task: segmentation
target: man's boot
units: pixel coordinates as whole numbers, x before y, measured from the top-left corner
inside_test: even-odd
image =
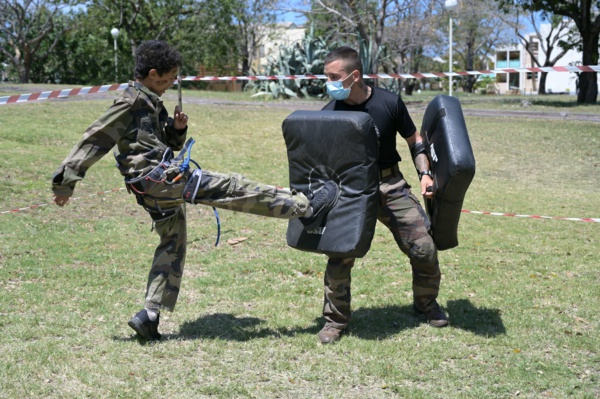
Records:
[[[440,328],[448,326],[448,321],[447,317],[440,307],[436,300],[433,305],[428,311],[421,311],[413,303],[413,308],[416,314],[421,316],[425,316],[428,324],[434,327]]]
[[[325,325],[318,334],[319,339],[322,344],[328,344],[337,341],[346,330],[346,328],[340,329],[335,327],[330,323],[326,323]]]

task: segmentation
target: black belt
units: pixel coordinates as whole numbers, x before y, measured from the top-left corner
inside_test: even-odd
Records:
[[[396,164],[392,166],[392,167],[380,170],[380,178],[384,178],[391,175],[399,175],[400,173],[399,166]]]

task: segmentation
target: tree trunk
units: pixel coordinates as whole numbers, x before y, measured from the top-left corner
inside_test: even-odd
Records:
[[[465,92],[471,93],[473,92],[473,88],[476,82],[476,76],[467,76],[466,80],[465,78],[465,83],[464,88]]]
[[[477,80],[477,76],[470,75],[460,79],[462,80],[462,84],[461,85],[463,89],[464,92],[471,93],[473,92],[473,87],[474,87]],[[474,69],[473,56],[469,55],[469,57],[467,60],[466,70],[470,71]],[[471,54],[471,52],[468,53]]]
[[[594,104],[597,102],[598,91],[597,76],[597,72],[584,72],[579,74],[579,86],[577,103]],[[599,39],[599,33],[593,33],[585,36],[588,37],[582,37],[583,45],[583,54],[582,61],[583,65],[597,65],[599,57],[598,45]]]
[[[242,70],[241,72],[242,76],[249,76],[250,74],[250,68],[249,61],[247,56],[243,56],[242,61]]]
[[[474,70],[475,46],[475,36],[476,32],[473,30],[469,30],[469,34],[467,38],[466,47],[466,51],[465,66],[467,71]],[[464,91],[470,93],[472,92],[476,81],[476,77],[471,75],[463,79],[461,85]]]
[[[23,63],[20,63],[18,67],[19,73],[19,77],[20,83],[29,83],[29,71]]]
[[[18,66],[20,82],[23,83],[29,83],[29,77],[31,68],[32,60],[31,55],[26,44],[26,48],[23,52],[23,57],[19,60],[19,64]]]
[[[597,102],[598,91],[597,80],[597,73],[593,72],[585,72],[580,74],[579,80],[578,103],[593,104]]]
[[[542,72],[541,75],[540,79],[539,84],[538,94],[542,95],[547,94],[546,92],[546,88],[547,72]]]

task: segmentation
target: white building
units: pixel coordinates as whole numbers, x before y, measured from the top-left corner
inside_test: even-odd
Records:
[[[260,39],[261,44],[251,58],[251,69],[259,75],[264,74],[264,66],[267,62],[269,56],[277,58],[280,46],[290,47],[295,43],[301,41],[305,35],[305,28],[292,22],[282,22],[274,25],[265,26],[260,28],[257,35]],[[219,81],[209,81],[207,84],[208,90],[217,91],[241,91],[243,88],[243,81],[229,81],[221,80]],[[198,68],[198,76],[218,76],[224,72],[218,71],[206,70],[201,64]],[[235,68],[229,70],[225,76],[235,76],[239,74],[241,69],[240,64]]]
[[[529,94],[537,94],[541,73],[521,72],[505,74],[501,73],[496,75],[496,81],[500,94],[512,93]],[[501,48],[496,51],[495,60],[495,68],[529,68],[536,67],[531,56],[522,43],[508,48]],[[576,95],[577,74],[568,72],[549,72],[546,79],[546,93],[565,93]],[[558,66],[581,65],[582,55],[578,50],[570,50],[555,64]],[[543,66],[546,56],[541,49],[538,37],[534,32],[526,36],[533,51]],[[541,24],[540,29],[541,36],[546,37],[550,34],[551,28],[550,24]],[[553,56],[559,52],[561,48],[555,48]]]
[[[264,37],[262,44],[258,50],[258,54],[255,54],[252,67],[260,74],[262,69],[261,67],[267,64],[267,60],[269,56],[276,58],[278,57],[280,47],[290,47],[294,44],[303,40],[305,36],[305,30],[304,26],[296,24],[292,22],[282,22],[277,24],[264,33]]]

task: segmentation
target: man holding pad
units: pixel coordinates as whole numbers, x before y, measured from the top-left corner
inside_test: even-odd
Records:
[[[334,99],[322,109],[329,111],[353,111],[366,112],[372,117],[379,135],[379,204],[376,217],[391,231],[400,250],[409,257],[412,269],[414,306],[415,313],[424,317],[431,326],[444,327],[448,325],[448,319],[436,301],[439,291],[441,276],[436,247],[430,233],[430,223],[418,200],[412,193],[399,168],[400,157],[396,149],[396,133],[400,134],[407,143],[420,179],[420,194],[427,198],[433,198],[433,182],[429,161],[421,138],[402,100],[396,95],[380,88],[367,86],[363,80],[363,70],[359,55],[353,48],[339,47],[328,54],[325,59],[325,74],[327,78],[327,92]],[[329,257],[324,278],[325,289],[323,315],[327,322],[317,336],[324,345],[338,340],[347,327],[351,317],[351,272],[355,259]]]

